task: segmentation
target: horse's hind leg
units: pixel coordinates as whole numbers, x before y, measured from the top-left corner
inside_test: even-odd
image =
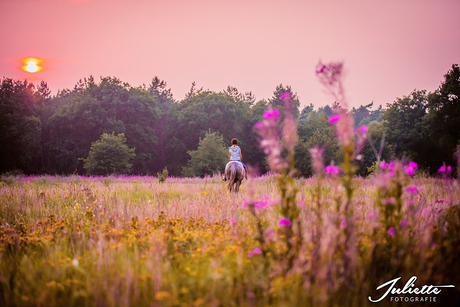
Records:
[[[242,181],[238,180],[235,185],[236,185],[235,190],[235,192],[239,192],[239,189],[241,182]]]

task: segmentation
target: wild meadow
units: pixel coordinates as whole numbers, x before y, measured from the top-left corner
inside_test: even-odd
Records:
[[[355,127],[347,108],[341,78],[342,65],[338,63],[320,64],[316,72],[320,81],[339,103],[328,120],[335,131],[342,155],[342,163],[325,165],[323,157],[325,149],[321,144],[308,148],[314,176],[306,178],[299,176],[295,162],[295,147],[298,141],[297,128],[289,92],[283,93],[279,97],[284,103],[283,113],[270,107],[255,126],[271,172],[260,176],[252,172],[238,193],[230,193],[219,175],[201,178],[130,176],[91,177],[73,176],[2,176],[0,183],[0,305],[5,306],[348,306],[420,304],[438,303],[445,307],[460,303],[460,181],[454,178],[451,165],[440,165],[435,177],[424,176],[416,162],[406,159],[381,160],[381,151],[376,150],[376,159],[371,175],[366,178],[356,176],[368,133],[366,126]]]
[[[410,184],[402,189],[401,210],[393,203],[383,204],[375,188],[377,179],[358,179],[354,181],[353,218],[346,221],[337,206],[344,192],[334,177],[296,180],[297,193],[298,228],[293,228],[290,243],[286,239],[286,224],[280,211],[277,179],[273,174],[251,179],[238,194],[229,194],[220,178],[190,179],[168,179],[161,184],[155,178],[123,177],[104,178],[62,177],[8,178],[3,180],[0,189],[0,297],[2,306],[151,306],[320,306],[359,306],[371,304],[367,296],[379,297],[376,287],[384,282],[400,276],[404,280],[417,275],[417,285],[458,284],[460,241],[459,187],[457,181],[425,178],[411,180]],[[446,289],[437,297],[438,301],[453,302],[460,297],[457,289]],[[346,227],[351,234],[347,239]]]

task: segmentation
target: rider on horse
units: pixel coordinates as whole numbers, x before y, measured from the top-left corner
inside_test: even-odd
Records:
[[[230,147],[229,148],[229,160],[232,161],[236,161],[240,162],[243,166],[245,170],[246,174],[247,174],[247,168],[245,164],[241,161],[242,157],[241,148],[236,144],[238,144],[238,140],[235,138],[233,138],[231,142],[232,146]],[[227,179],[224,175],[224,181],[228,180]],[[247,175],[246,176],[247,179]]]

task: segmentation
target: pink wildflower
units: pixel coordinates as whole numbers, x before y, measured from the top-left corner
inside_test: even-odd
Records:
[[[407,220],[403,220],[400,222],[400,226],[407,226],[408,225],[408,221]]]
[[[386,169],[388,165],[384,160],[380,165],[381,170],[382,169]]]
[[[306,204],[302,201],[300,201],[297,203],[298,207],[304,207],[305,205]]]
[[[256,248],[253,250],[248,252],[248,256],[251,257],[254,255],[259,254],[260,254],[263,252],[259,249],[261,248]]]
[[[289,226],[291,225],[291,221],[290,220],[286,218],[283,218],[278,221],[278,226]]]
[[[330,116],[328,121],[329,121],[330,124],[338,122],[340,120],[340,116],[338,115],[333,115],[331,116]]]
[[[407,175],[411,175],[415,174],[415,170],[416,170],[418,166],[416,162],[411,161],[410,163],[409,161],[409,164],[405,166],[404,171]]]
[[[260,145],[268,159],[268,162],[271,170],[276,171],[280,171],[286,167],[287,165],[286,161],[281,157],[282,145],[280,141],[278,123],[279,125],[279,111],[270,109],[264,112],[264,116],[259,125],[256,126],[258,134],[263,138],[260,142]]]
[[[340,227],[345,227],[346,225],[346,221],[344,220],[342,220],[340,225],[342,226]]]
[[[337,167],[333,165],[331,165],[327,166],[324,170],[324,173],[333,175],[337,175],[339,172],[339,171],[338,167]]]
[[[393,236],[395,234],[395,230],[394,227],[390,227],[392,228],[389,228],[388,233],[389,234]]]
[[[442,211],[442,210],[441,208],[438,212],[439,215]]]
[[[279,97],[281,100],[286,100],[290,99],[291,96],[289,92],[283,92],[285,93],[281,93]]]
[[[409,186],[406,188],[406,192],[414,194],[418,194],[419,192],[417,188],[418,187],[413,186]]]
[[[446,166],[444,163],[438,170],[439,173],[447,173],[451,172],[451,166]]]
[[[360,126],[359,131],[362,133],[366,133],[368,130],[366,126],[365,125],[361,125],[363,126]]]
[[[263,116],[268,119],[273,118],[278,118],[280,114],[278,109],[269,109],[264,112]]]

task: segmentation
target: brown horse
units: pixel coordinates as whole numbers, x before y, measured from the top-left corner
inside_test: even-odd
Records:
[[[231,161],[229,162],[228,162],[225,168],[225,174],[227,181],[228,179],[227,188],[228,188],[230,192],[239,192],[239,188],[243,179],[246,177],[246,172],[244,168],[243,164],[238,161]]]

